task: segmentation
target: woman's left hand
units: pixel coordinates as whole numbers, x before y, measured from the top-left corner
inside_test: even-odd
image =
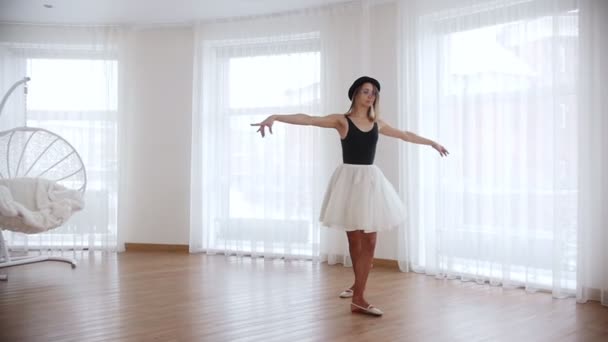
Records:
[[[433,143],[431,146],[438,151],[441,156],[446,156],[450,153],[443,146],[437,143]]]

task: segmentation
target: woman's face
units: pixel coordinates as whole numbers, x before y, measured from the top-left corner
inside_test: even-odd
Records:
[[[374,103],[376,99],[376,95],[377,95],[376,91],[371,83],[364,83],[359,90],[358,94],[357,95],[357,102],[368,107],[371,107]]]

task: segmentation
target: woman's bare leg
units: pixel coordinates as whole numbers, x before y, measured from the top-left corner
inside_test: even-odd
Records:
[[[348,232],[349,236],[349,249],[351,244],[355,246],[360,245],[359,252],[354,247],[350,254],[357,254],[354,259],[353,266],[355,277],[355,284],[353,290],[354,294],[351,301],[359,306],[366,307],[370,304],[364,300],[364,293],[374,254],[376,242],[377,233],[365,233],[362,231],[357,231],[353,232]]]
[[[355,280],[356,278],[356,265],[358,260],[361,253],[361,243],[362,237],[361,235],[362,231],[348,231],[347,234],[349,245],[349,250],[354,272],[355,274]],[[355,283],[349,288],[354,291]]]

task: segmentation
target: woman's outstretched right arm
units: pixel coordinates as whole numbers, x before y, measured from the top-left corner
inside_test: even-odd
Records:
[[[308,115],[309,114],[287,114],[283,115],[271,115],[263,121],[259,123],[251,124],[251,126],[259,126],[258,132],[260,132],[263,138],[265,135],[266,126],[272,135],[272,124],[276,121],[297,125],[306,125],[327,128],[332,128],[339,129],[343,115],[337,114],[333,114],[321,117]]]

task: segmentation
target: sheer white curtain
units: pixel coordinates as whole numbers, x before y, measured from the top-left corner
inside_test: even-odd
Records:
[[[82,158],[86,168],[88,181],[85,197],[85,209],[75,215],[63,226],[43,234],[31,235],[5,232],[5,237],[13,250],[36,250],[53,252],[67,250],[116,250],[118,246],[117,211],[118,179],[118,127],[119,111],[118,90],[119,86],[118,77],[120,43],[122,34],[119,28],[96,27],[9,25],[4,23],[0,30],[0,43],[4,70],[10,71],[2,76],[3,85],[26,76],[31,77],[25,108],[25,116],[19,119],[14,118],[23,114],[6,112],[0,120],[21,121],[29,126],[47,129],[63,137],[74,146]],[[15,127],[3,124],[3,129]]]
[[[331,172],[341,161],[338,135],[334,132],[311,127],[295,126],[278,123],[274,126],[274,133],[262,139],[249,124],[258,122],[271,114],[304,113],[315,115],[346,112],[349,104],[345,94],[351,81],[362,71],[366,54],[358,54],[366,28],[360,25],[368,8],[365,3],[358,2],[345,5],[267,16],[253,17],[199,24],[196,29],[195,76],[194,84],[191,217],[190,251],[258,256],[313,259],[349,264],[345,234],[320,228],[318,220],[320,202]]]
[[[608,41],[604,35],[608,30],[608,2],[601,0],[580,0],[579,20],[580,24],[580,67],[578,152],[579,156],[578,237],[577,282],[577,299],[582,302],[589,300],[598,300],[604,305],[608,305],[608,221],[608,212],[605,207],[608,202],[608,137]]]
[[[404,66],[400,75],[400,85],[407,92],[402,102],[402,126],[438,139],[451,151],[450,157],[441,160],[432,154],[419,154],[416,149],[404,149],[401,163],[403,188],[409,207],[408,236],[401,237],[400,256],[401,268],[434,275],[506,286],[524,286],[527,290],[550,289],[556,297],[572,295],[576,289],[578,229],[579,153],[577,128],[587,113],[581,113],[578,106],[580,91],[578,87],[579,43],[579,13],[576,1],[545,0],[517,1],[506,0],[481,1],[418,1],[401,3],[400,22],[402,31],[400,57]]]

